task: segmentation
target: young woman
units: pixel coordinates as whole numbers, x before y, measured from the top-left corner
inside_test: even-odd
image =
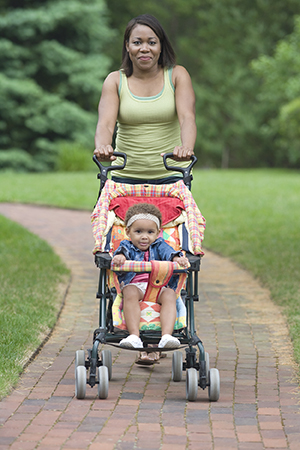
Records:
[[[195,97],[190,77],[186,69],[176,64],[175,55],[170,42],[163,28],[155,17],[145,14],[132,19],[125,30],[123,46],[121,70],[110,73],[104,82],[98,110],[99,114],[95,138],[95,155],[101,161],[113,161],[113,164],[119,164],[123,161],[115,161],[114,150],[127,153],[127,164],[121,174],[112,172],[113,180],[131,183],[172,183],[178,180],[178,172],[166,171],[162,158],[163,153],[173,152],[175,161],[171,165],[187,166],[190,158],[194,151],[196,136],[195,111]],[[116,149],[111,146],[116,123],[117,123]]]

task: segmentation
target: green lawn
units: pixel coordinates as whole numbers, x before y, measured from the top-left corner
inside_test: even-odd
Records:
[[[300,363],[300,173],[295,171],[273,170],[229,170],[227,171],[197,171],[194,177],[193,195],[207,221],[207,230],[205,234],[205,245],[210,249],[232,259],[247,269],[266,286],[270,289],[273,300],[284,308],[294,345],[296,359]]]
[[[0,202],[14,202],[56,206],[64,208],[81,209],[92,209],[97,199],[99,184],[97,177],[97,169],[95,165],[95,172],[77,172],[37,173],[33,174],[19,173],[14,174],[10,173],[0,173]]]
[[[229,257],[247,269],[265,285],[270,289],[273,300],[284,308],[294,345],[296,361],[300,362],[300,197],[300,173],[295,171],[275,170],[194,170],[193,195],[207,221],[207,226],[204,243],[207,248]],[[82,173],[19,174],[3,173],[0,178],[0,202],[17,202],[56,205],[60,207],[92,210],[97,197],[99,184],[95,172]],[[30,315],[43,298],[43,310],[48,310],[52,318],[47,326],[52,326],[55,307],[41,296],[38,291],[48,291],[41,287],[47,277],[41,276],[39,286],[29,277],[14,284],[14,278],[18,272],[22,272],[18,266],[19,261],[14,252],[16,237],[20,232],[17,226],[11,239],[9,232],[4,239],[7,263],[1,267],[1,282],[13,287],[9,294],[13,300],[13,307],[3,309],[11,318],[6,329],[12,339],[15,334],[16,317]],[[29,255],[32,260],[38,261],[38,255],[43,258],[43,251],[52,252],[40,240],[22,230],[22,242],[26,243]],[[53,254],[54,261],[50,266],[57,268],[52,279],[52,289],[64,270]],[[12,359],[18,361],[18,369],[26,347],[34,346],[37,342],[36,337],[31,343],[26,340],[19,356],[11,354]],[[24,307],[23,281],[27,283],[28,307]],[[1,219],[2,227],[12,229],[11,224],[5,225],[8,221]],[[1,318],[3,307],[3,297],[0,298]],[[33,300],[31,305],[31,299],[40,295],[39,300]],[[39,269],[32,269],[32,273],[39,273]]]
[[[0,399],[9,392],[16,383],[25,363],[31,354],[37,349],[41,342],[53,327],[55,323],[62,299],[58,294],[58,286],[62,281],[66,285],[68,271],[51,249],[48,244],[29,232],[19,225],[6,219],[0,215],[0,332],[1,336],[0,343]]]

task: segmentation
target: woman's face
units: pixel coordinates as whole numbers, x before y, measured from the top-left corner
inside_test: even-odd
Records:
[[[131,60],[133,65],[133,69],[146,70],[150,70],[157,67],[161,51],[161,45],[160,41],[158,37],[150,27],[143,25],[137,24],[133,29],[130,35],[129,40],[126,45],[130,60]]]

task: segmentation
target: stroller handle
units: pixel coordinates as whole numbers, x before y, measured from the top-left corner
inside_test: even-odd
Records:
[[[113,156],[120,157],[124,159],[124,161],[122,165],[107,166],[103,166],[100,161],[99,161],[95,155],[93,155],[93,160],[96,164],[102,173],[107,173],[112,170],[122,170],[126,166],[127,160],[127,156],[125,153],[121,152],[115,152],[114,151]]]
[[[106,166],[102,165],[95,155],[93,155],[93,160],[100,170],[100,173],[98,173],[97,178],[100,179],[100,187],[99,196],[101,191],[102,190],[107,179],[108,172],[112,170],[121,170],[125,168],[127,161],[127,156],[125,153],[121,152],[115,152],[114,151],[113,156],[120,157],[124,159],[124,161],[122,165]]]
[[[193,178],[191,174],[191,170],[194,165],[195,165],[197,161],[197,157],[195,155],[191,155],[190,160],[192,161],[191,162],[187,168],[184,168],[176,166],[169,166],[167,163],[167,158],[173,158],[173,153],[165,153],[163,156],[163,160],[166,170],[175,171],[182,173],[183,177],[183,180],[186,186],[190,189],[191,189],[191,182]]]

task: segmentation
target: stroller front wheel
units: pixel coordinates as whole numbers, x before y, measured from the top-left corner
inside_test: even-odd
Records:
[[[105,365],[98,367],[98,397],[101,399],[106,399],[108,396],[109,380],[109,376],[108,369]]]
[[[86,390],[86,383],[87,381],[86,376],[87,372],[85,366],[80,365],[76,367],[75,376],[75,395],[77,399],[83,399],[85,398]]]
[[[220,394],[220,378],[218,369],[214,368],[213,368],[209,370],[209,385],[208,390],[209,400],[212,401],[218,401]]]
[[[194,368],[188,368],[186,372],[186,396],[187,400],[191,401],[195,401],[197,399],[198,387],[198,374],[196,369]]]

